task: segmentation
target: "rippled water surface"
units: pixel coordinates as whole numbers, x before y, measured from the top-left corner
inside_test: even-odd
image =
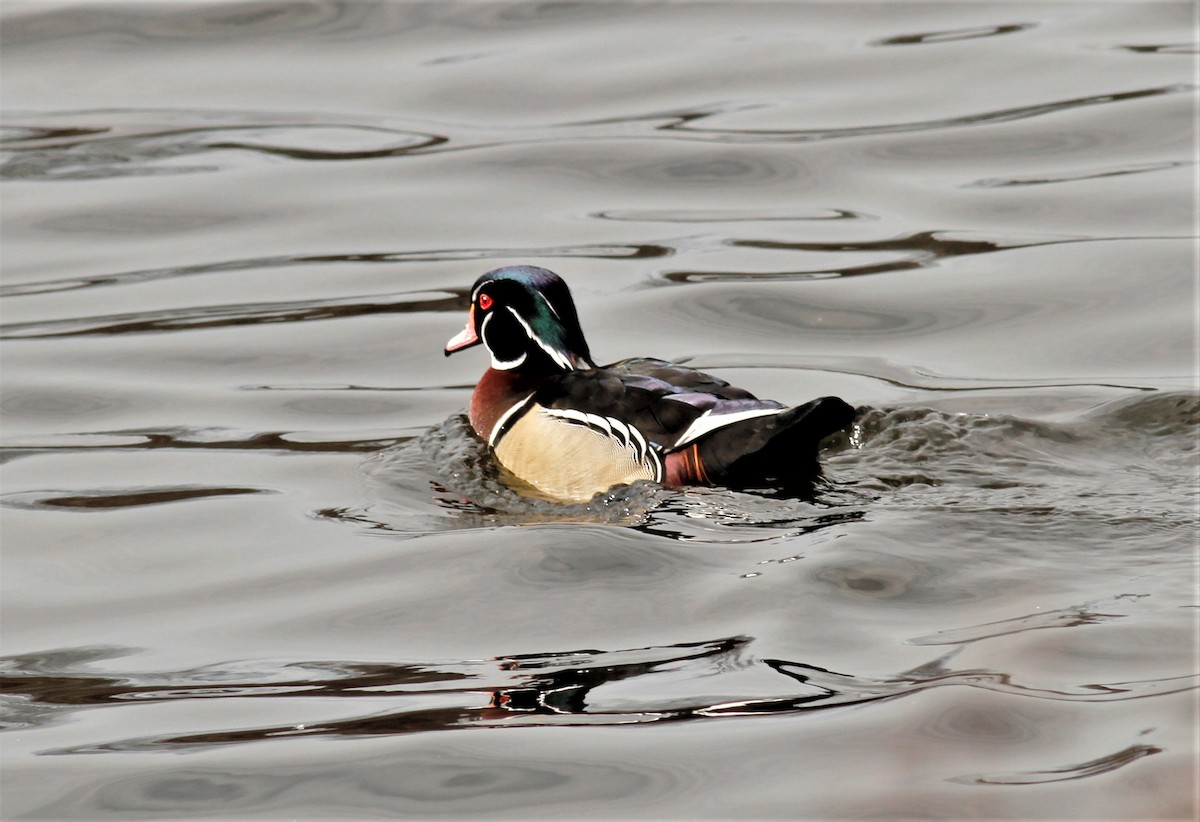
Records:
[[[1187,3],[720,4],[267,2],[138,4],[3,4],[3,496],[4,818],[503,817],[532,818],[1189,818],[1195,815],[1197,450],[1194,7]],[[443,359],[441,345],[463,325],[467,288],[483,270],[516,262],[550,266],[569,280],[598,359],[653,355],[689,363],[781,401],[837,393],[861,409],[856,426],[823,448],[831,486],[814,502],[712,489],[623,488],[576,507],[529,500],[507,488],[461,415],[486,359],[477,351]]]

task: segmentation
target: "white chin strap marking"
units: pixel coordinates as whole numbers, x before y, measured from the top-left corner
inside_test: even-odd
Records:
[[[485,347],[488,351],[491,359],[492,367],[497,370],[510,370],[519,366],[526,360],[527,356],[524,352],[516,359],[505,361],[498,358],[493,350],[486,343],[486,328],[495,315],[490,312],[484,319],[480,327],[480,338],[484,340]]]
[[[565,370],[573,370],[574,367],[567,356],[561,351],[549,346],[534,332],[530,326],[520,314],[510,306],[506,306],[507,310],[513,315],[531,340],[535,342],[553,361]],[[526,359],[524,354],[517,360],[505,366],[495,365],[496,361],[494,353],[493,356],[494,368],[514,368]],[[487,321],[485,318],[485,326]]]

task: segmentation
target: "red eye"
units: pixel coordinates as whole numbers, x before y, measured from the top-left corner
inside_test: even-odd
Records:
[[[486,311],[492,307],[493,303],[491,296],[485,293],[481,293],[478,298],[478,305],[481,310]]]

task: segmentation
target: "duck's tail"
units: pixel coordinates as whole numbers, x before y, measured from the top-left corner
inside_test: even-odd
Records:
[[[827,436],[849,426],[855,415],[854,409],[838,397],[823,397],[778,413],[746,419],[718,428],[695,443],[695,455],[708,482],[735,488],[778,488],[809,496],[822,473],[816,454],[819,442]]]

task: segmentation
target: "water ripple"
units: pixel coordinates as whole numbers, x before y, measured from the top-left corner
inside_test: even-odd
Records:
[[[0,339],[19,339],[148,333],[285,322],[302,322],[397,312],[407,313],[463,310],[467,304],[465,293],[461,288],[445,296],[431,296],[429,292],[313,300],[192,307],[0,325]]]
[[[454,414],[416,439],[379,452],[364,461],[361,470],[372,499],[368,505],[357,508],[328,509],[318,512],[320,516],[377,532],[406,537],[449,530],[496,527],[504,525],[575,522],[630,525],[642,522],[666,492],[648,481],[614,488],[581,505],[542,500],[519,492],[522,484],[502,469],[472,429],[464,414]]]
[[[934,44],[1010,34],[1028,30],[1037,27],[1032,23],[1017,23],[974,27],[919,33],[899,35],[874,41],[870,45],[882,46]]]
[[[1117,167],[1052,174],[1044,174],[1028,177],[1000,178],[987,178],[968,183],[963,187],[994,188],[1037,185],[1081,181],[1187,167],[1196,165],[1196,161],[1171,161],[1140,163]]]
[[[1193,55],[1200,54],[1200,45],[1194,42],[1134,45],[1126,45],[1118,46],[1119,49],[1141,54]]]
[[[333,432],[274,431],[268,432],[240,432],[222,428],[175,427],[171,428],[71,433],[9,438],[2,452],[4,461],[39,453],[96,450],[206,449],[221,450],[262,450],[282,452],[322,452],[345,453],[372,452],[397,445],[412,438],[408,436],[363,437],[363,431],[340,437]]]
[[[91,6],[86,14],[64,14],[53,11],[27,13],[5,22],[5,46],[12,48],[48,48],[59,40],[89,40],[105,36],[117,38],[119,42],[158,43],[160,48],[179,48],[187,43],[301,36],[307,34],[317,39],[353,35],[356,40],[386,31],[392,31],[405,20],[386,4],[341,2],[337,0],[307,0],[303,2],[264,2],[185,6],[172,9],[168,14],[150,14],[136,8]]]
[[[878,218],[867,214],[847,209],[835,208],[813,208],[804,214],[799,208],[779,209],[682,209],[616,209],[594,213],[594,218],[625,222],[708,223],[820,221],[849,220],[869,220]]]
[[[898,237],[851,242],[806,242],[752,239],[728,239],[724,243],[731,247],[773,251],[833,253],[862,253],[899,252],[900,256],[885,261],[835,267],[822,266],[807,270],[757,271],[667,269],[655,275],[660,280],[673,283],[691,283],[721,280],[745,281],[754,280],[772,280],[779,281],[861,276],[927,268],[951,258],[1027,248],[1058,245],[1133,240],[1169,240],[1188,239],[1179,237],[1068,237],[1009,239],[979,239],[953,236],[964,232],[928,230]]]
[[[363,506],[322,510],[318,515],[379,533],[405,538],[455,530],[555,523],[584,523],[629,526],[645,534],[682,542],[701,540],[709,544],[745,544],[775,542],[860,520],[864,515],[843,498],[843,508],[833,512],[820,499],[821,485],[816,499],[798,499],[776,491],[736,492],[721,488],[690,488],[681,493],[644,481],[614,487],[579,505],[542,499],[498,464],[462,414],[453,415],[418,438],[370,456],[361,467],[371,500]]]
[[[1078,108],[1196,91],[1195,84],[1170,85],[1100,94],[944,118],[839,128],[793,129],[747,129],[707,127],[699,124],[714,117],[762,107],[749,101],[724,102],[683,110],[634,114],[546,126],[519,126],[505,131],[474,126],[439,124],[428,126],[347,123],[313,113],[279,122],[280,116],[272,113],[220,112],[143,112],[128,110],[101,112],[13,113],[15,119],[106,116],[111,121],[100,127],[78,125],[63,127],[28,124],[10,125],[9,158],[0,168],[0,178],[27,180],[85,179],[214,171],[229,163],[213,153],[234,150],[306,161],[374,159],[520,145],[533,146],[563,141],[596,140],[645,140],[656,132],[669,138],[729,143],[798,142],[941,130],[1021,120]],[[177,119],[225,119],[227,124],[148,127],[144,124],[119,127],[112,121],[152,115]],[[720,159],[721,165],[677,164],[701,175],[694,182],[704,184],[752,161],[742,157]],[[753,177],[775,180],[782,171],[757,159],[748,170]],[[630,133],[627,126],[644,124],[648,128]],[[191,157],[204,159],[182,164],[176,160]]]
[[[936,633],[907,640],[911,645],[959,645],[1039,629],[1070,627],[1097,624],[1113,619],[1120,619],[1126,615],[1100,612],[1096,609],[1106,606],[1097,604],[1086,604],[1065,609],[1051,610],[965,628],[941,630]],[[1110,604],[1116,605],[1120,599],[1138,598],[1142,595],[1126,595],[1115,598]]]
[[[272,269],[297,265],[350,263],[383,264],[472,260],[487,260],[495,258],[553,258],[650,259],[669,256],[675,252],[669,245],[604,243],[587,245],[511,248],[502,247],[433,249],[408,251],[348,252],[343,254],[285,255],[239,259],[190,265],[148,269],[14,284],[0,286],[0,297],[24,296],[110,286],[126,285],[202,275],[261,269]],[[445,289],[459,295],[462,290]],[[465,309],[465,303],[453,310]]]
[[[942,658],[893,677],[860,677],[797,661],[755,657],[750,637],[738,636],[706,641],[608,651],[593,649],[426,663],[361,663],[346,661],[271,663],[238,662],[176,672],[108,675],[90,670],[99,659],[128,653],[124,649],[76,648],[10,657],[0,661],[0,690],[23,707],[10,727],[45,724],[74,710],[185,700],[305,699],[332,698],[369,701],[376,710],[335,720],[174,733],[82,745],[42,752],[56,754],[165,750],[195,750],[212,746],[301,737],[368,737],[483,728],[549,726],[607,726],[805,713],[889,700],[945,686],[975,687],[1016,696],[1074,702],[1107,702],[1183,692],[1200,687],[1200,678],[1187,676],[1050,689],[1015,683],[1010,675],[988,670],[947,670]],[[729,698],[748,674],[758,683],[753,698]],[[620,682],[637,683],[636,696],[626,685],[614,701],[605,687]],[[377,711],[380,698],[396,699],[396,709]]]
[[[0,496],[0,505],[38,510],[67,510],[90,512],[138,507],[213,497],[223,497],[271,493],[267,488],[188,486],[142,487],[118,490],[106,489],[63,491],[33,491],[12,493]]]
[[[406,132],[365,125],[320,125],[279,126],[257,125],[178,128],[124,136],[97,136],[97,132],[109,130],[43,129],[44,139],[54,139],[54,146],[8,146],[12,156],[0,166],[0,179],[21,180],[80,180],[214,171],[220,166],[211,163],[179,164],[176,160],[223,150],[238,150],[309,161],[358,160],[397,156],[446,143],[449,139],[441,135]],[[62,141],[66,135],[94,139]]]
[[[1109,540],[1122,533],[1122,546],[1132,552],[1154,535],[1170,534],[1194,542],[1196,530],[1194,486],[1179,482],[1163,467],[1175,465],[1194,476],[1196,471],[1196,428],[1200,421],[1200,396],[1190,392],[1150,391],[1111,400],[1067,422],[1052,422],[995,414],[949,413],[918,408],[862,409],[850,431],[829,437],[824,461],[830,475],[860,492],[885,493],[888,507],[916,506],[973,515],[995,536],[1020,526],[1036,527],[1045,540],[1102,526]]]
[[[754,142],[800,142],[888,134],[930,131],[1016,121],[1079,108],[1191,92],[1200,87],[1192,84],[1173,84],[1157,87],[1091,95],[1030,105],[937,119],[841,128],[801,129],[756,129],[698,128],[694,124],[717,115],[728,113],[725,106],[696,110],[670,116],[670,121],[657,127],[661,130],[698,135],[721,141]]]
[[[948,781],[964,784],[983,785],[1032,785],[1081,779],[1109,772],[1120,768],[1146,756],[1163,752],[1163,748],[1151,745],[1138,744],[1085,762],[1045,770],[969,775],[952,777]]]
[[[109,132],[109,127],[90,128],[1,126],[0,131],[0,148],[14,148],[9,144],[28,142],[45,142],[67,140],[80,137],[92,137]]]

